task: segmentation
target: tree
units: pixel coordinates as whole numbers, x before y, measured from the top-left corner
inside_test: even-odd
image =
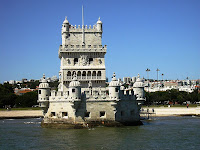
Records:
[[[32,91],[34,92],[30,92],[23,94],[25,95],[19,96],[16,100],[16,106],[19,107],[32,107],[32,106],[37,104],[38,95],[37,91]]]
[[[180,104],[181,104],[186,101],[189,101],[193,103],[200,101],[200,94],[197,89],[195,90],[191,93],[190,93],[183,91],[179,91],[175,89],[171,89],[173,90],[164,91],[150,92],[152,93],[146,92],[145,93],[147,100],[145,104],[147,105],[150,104],[150,105],[156,102],[158,104],[164,104],[164,101],[172,101],[173,103],[178,102]]]
[[[2,108],[6,105],[10,105],[12,108],[15,104],[15,100],[16,102],[17,97],[14,93],[12,85],[8,84],[3,84],[5,85],[0,84],[0,107]]]

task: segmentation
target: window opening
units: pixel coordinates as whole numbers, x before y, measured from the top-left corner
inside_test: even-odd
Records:
[[[55,112],[51,112],[51,117],[54,117],[55,116]]]
[[[105,117],[105,111],[101,111],[100,113],[100,117]]]
[[[74,58],[74,64],[78,64],[78,58]]]
[[[93,61],[93,58],[89,58],[89,63],[90,65]]]
[[[90,112],[86,112],[85,115],[85,117],[90,117]]]
[[[68,112],[62,112],[62,117],[68,117]]]

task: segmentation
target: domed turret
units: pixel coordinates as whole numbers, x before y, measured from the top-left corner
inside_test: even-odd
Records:
[[[38,96],[38,100],[39,106],[43,108],[44,110],[48,108],[49,100],[50,93],[50,89],[49,84],[48,84],[44,74],[43,73],[43,77],[40,84],[39,83]]]
[[[81,99],[81,87],[80,89],[81,85],[79,81],[78,81],[76,76],[74,76],[72,81],[70,82],[69,87],[69,97],[72,99]]]
[[[68,32],[69,30],[69,21],[67,19],[67,17],[66,17],[62,25],[62,32]]]
[[[67,17],[66,17],[62,25],[62,45],[65,46],[66,44],[66,40],[69,36],[69,23],[67,19]]]
[[[119,99],[120,87],[119,81],[117,80],[115,76],[116,76],[114,72],[112,79],[112,80],[109,84],[109,97],[112,99]]]
[[[134,93],[136,96],[136,100],[140,103],[138,104],[142,104],[145,100],[144,85],[143,81],[144,80],[140,79],[140,75],[138,73],[138,77],[136,81],[133,85]]]
[[[139,78],[140,77],[138,73],[138,77],[135,83],[134,82],[133,87],[137,88],[141,88],[145,86],[144,85],[143,80]]]
[[[45,74],[43,74],[43,78],[41,79],[41,83],[39,84],[39,88],[49,88],[49,84],[47,83],[47,79],[45,78]]]
[[[102,31],[102,23],[100,19],[100,16],[97,22],[97,31]]]

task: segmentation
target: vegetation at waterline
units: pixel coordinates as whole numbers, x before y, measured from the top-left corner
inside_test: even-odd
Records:
[[[18,95],[14,94],[14,88],[19,88],[17,89],[25,88],[36,89],[39,85],[39,80],[34,80],[36,81],[30,82],[20,83],[11,85],[11,84],[6,83],[2,84],[0,84],[0,108],[4,108],[8,106],[18,108],[31,107],[35,105],[38,105],[37,101],[38,97],[37,89],[36,91],[26,93],[22,95]],[[54,81],[49,83],[50,87],[53,87],[50,89],[54,89],[57,90],[58,84],[58,80]]]
[[[173,90],[164,91],[150,92],[152,93],[145,92],[145,93],[147,100],[145,104],[148,105],[162,105],[170,103],[175,104],[181,104],[181,105],[185,102],[190,101],[190,103],[200,102],[200,94],[197,89],[195,90],[193,91],[195,92],[190,93],[183,91],[179,91],[175,89],[171,89]]]
[[[23,95],[19,96],[14,94],[13,86],[9,84],[0,84],[0,108],[4,108],[7,104],[7,106],[16,107],[32,107],[33,105],[37,105],[37,100],[38,96],[37,91],[30,92],[26,93]]]

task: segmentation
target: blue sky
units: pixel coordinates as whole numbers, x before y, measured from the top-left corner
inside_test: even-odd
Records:
[[[164,73],[164,79],[184,79],[188,76],[191,80],[200,78],[200,69],[199,65],[200,55],[200,21],[199,17],[200,11],[200,0],[125,0],[121,1],[111,0],[103,0],[99,1],[91,0],[38,0],[0,0],[0,82],[7,80],[21,80],[22,78],[35,79],[41,78],[43,73],[50,77],[58,74],[60,66],[60,61],[58,57],[58,49],[61,42],[61,26],[66,15],[71,25],[77,25],[81,24],[81,8],[84,3],[84,12],[85,25],[94,25],[100,16],[103,23],[103,36],[102,41],[103,45],[107,45],[106,64],[106,76],[110,79],[113,73],[116,72],[117,77],[137,76],[138,72],[143,77],[147,77],[146,69],[150,67],[149,77],[155,79],[157,78],[156,68],[160,68],[159,77],[161,80],[161,74]]]

